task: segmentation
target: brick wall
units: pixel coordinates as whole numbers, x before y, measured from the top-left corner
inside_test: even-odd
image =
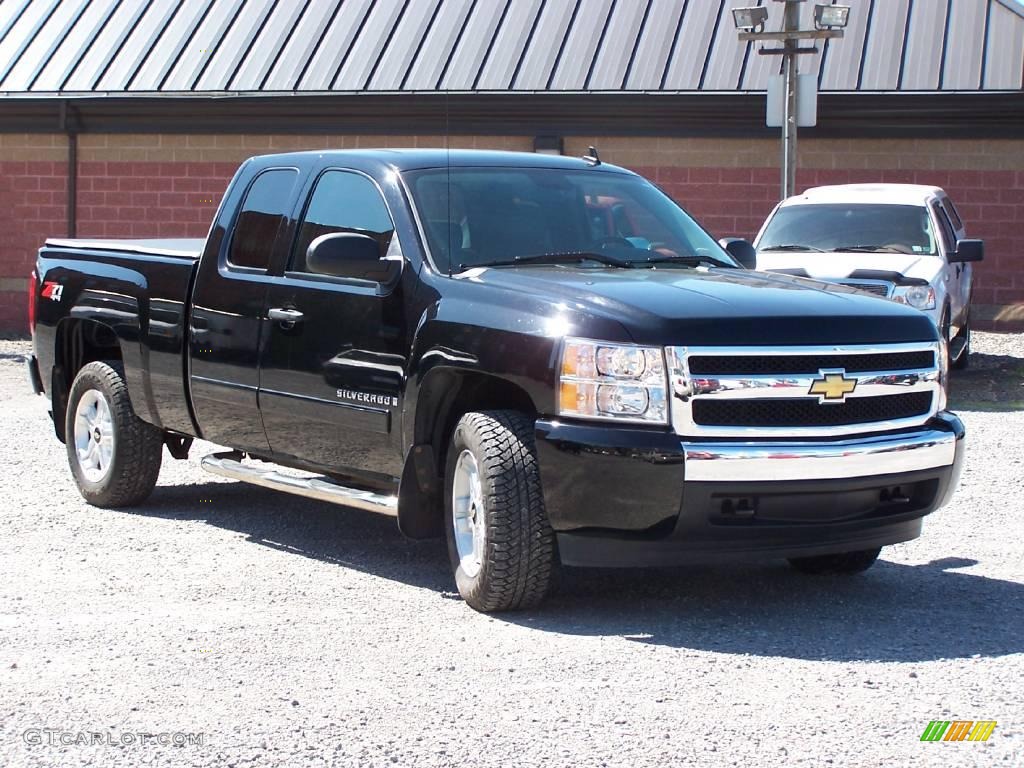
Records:
[[[423,146],[444,146],[440,136],[138,135],[83,135],[79,139],[78,237],[203,237],[225,188],[240,161],[254,154],[297,149]],[[933,184],[944,187],[956,202],[972,236],[986,239],[987,257],[977,270],[976,302],[989,319],[1007,306],[1024,315],[1024,140],[939,140],[802,140],[798,189],[820,184],[882,181]],[[771,140],[736,140],[608,137],[567,137],[566,153],[581,156],[591,144],[599,147],[603,160],[632,168],[658,182],[718,236],[753,236],[778,199],[778,142]],[[0,135],[0,331],[25,331],[25,280],[44,237],[66,235],[66,138],[60,135]],[[530,151],[533,137],[489,137],[453,136],[451,146]]]

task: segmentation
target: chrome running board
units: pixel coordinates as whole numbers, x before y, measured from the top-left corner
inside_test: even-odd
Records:
[[[397,496],[388,496],[370,491],[345,487],[323,477],[298,477],[284,474],[273,468],[262,468],[242,464],[236,451],[207,455],[201,461],[202,468],[212,474],[292,494],[395,517],[399,514]]]

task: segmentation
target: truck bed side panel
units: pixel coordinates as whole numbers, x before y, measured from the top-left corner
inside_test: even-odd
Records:
[[[195,426],[190,412],[184,367],[184,334],[188,292],[196,262],[193,258],[47,246],[40,251],[37,269],[40,283],[53,282],[63,286],[57,301],[39,300],[35,343],[44,385],[50,388],[62,324],[75,320],[94,322],[109,328],[118,339],[133,407],[140,418],[159,427],[187,434],[195,434]]]

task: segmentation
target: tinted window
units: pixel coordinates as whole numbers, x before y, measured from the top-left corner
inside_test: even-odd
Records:
[[[946,211],[955,230],[959,231],[963,229],[963,222],[957,210],[949,198],[943,198],[942,203],[943,206]]]
[[[575,254],[599,251],[617,259],[640,263],[656,257],[705,257],[733,267],[731,259],[709,235],[675,203],[647,181],[630,175],[596,171],[570,171],[536,168],[457,168],[406,173],[436,266],[443,271],[458,270],[480,264],[542,254]]]
[[[276,169],[263,172],[254,180],[247,193],[234,228],[228,259],[229,263],[235,266],[263,269],[268,268],[276,240],[293,202],[293,187],[298,177],[297,171],[293,169]]]
[[[774,249],[820,251],[826,252],[851,250],[935,255],[936,251],[935,239],[928,211],[924,207],[905,205],[873,204],[815,204],[811,205],[792,205],[781,207],[770,221],[758,243],[758,250],[762,252]]]
[[[394,227],[386,205],[376,185],[366,177],[353,173],[341,171],[326,171],[318,180],[304,215],[294,251],[291,269],[295,271],[306,271],[306,255],[311,242],[322,235],[341,232],[354,232],[371,236],[378,242],[382,258],[386,254],[394,233]]]
[[[951,223],[943,208],[933,205],[933,209],[937,218],[945,250],[949,253],[955,250],[956,244],[955,234]]]

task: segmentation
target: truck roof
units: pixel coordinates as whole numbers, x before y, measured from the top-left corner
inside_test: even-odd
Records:
[[[272,163],[287,162],[289,158],[304,157],[319,157],[343,163],[355,160],[379,162],[390,166],[400,171],[431,168],[456,167],[514,167],[547,168],[571,170],[598,170],[632,174],[626,169],[605,163],[596,166],[581,157],[576,157],[517,151],[429,148],[370,148],[349,150],[315,150],[258,156],[260,163]]]
[[[941,188],[932,186],[889,183],[870,183],[866,184],[833,185],[810,188],[800,195],[790,197],[782,203],[783,206],[800,205],[849,203],[865,203],[924,206],[929,200],[945,194]]]

